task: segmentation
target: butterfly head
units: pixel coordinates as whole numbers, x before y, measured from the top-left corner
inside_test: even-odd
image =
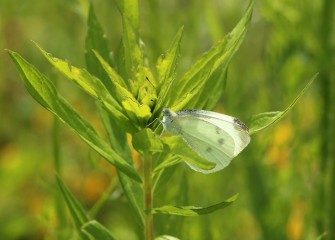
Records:
[[[163,117],[172,118],[173,118],[177,116],[177,114],[168,108],[163,108],[162,112],[163,116]]]

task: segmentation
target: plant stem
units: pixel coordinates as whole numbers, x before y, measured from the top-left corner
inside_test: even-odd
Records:
[[[335,239],[335,227],[334,229],[335,223],[335,193],[334,189],[335,179],[335,147],[332,143],[329,147],[329,153],[330,167],[329,171],[330,177],[330,183],[328,183],[327,190],[329,193],[329,199],[328,204],[329,208],[328,223],[329,239]],[[334,79],[332,79],[331,84],[331,98],[332,104],[329,115],[330,129],[331,136],[329,136],[329,141],[332,141],[334,136],[335,130],[335,97],[335,92],[334,87],[335,89],[335,84]]]
[[[153,205],[153,201],[152,180],[152,155],[148,154],[144,154],[144,197],[145,217],[145,239],[148,240],[153,240],[153,214],[152,216],[151,210]]]
[[[53,152],[54,160],[54,164],[55,170],[57,174],[61,174],[61,170],[60,153],[60,144],[59,121],[57,117],[54,117],[53,119],[52,138]]]
[[[334,190],[335,178],[335,147],[333,141],[335,130],[335,95],[335,81],[333,71],[335,62],[333,54],[334,54],[334,45],[332,39],[334,28],[332,24],[334,20],[335,16],[334,12],[335,10],[335,5],[334,1],[330,0],[325,0],[324,5],[324,12],[325,16],[324,25],[325,23],[324,32],[325,30],[323,42],[325,48],[323,56],[324,63],[326,63],[325,68],[325,76],[328,80],[330,88],[329,89],[329,101],[330,99],[328,118],[329,126],[328,139],[327,137],[328,151],[329,178],[330,182],[326,184],[328,185],[326,190],[329,194],[328,205],[329,209],[327,209],[328,217],[327,221],[328,233],[328,239],[335,239],[335,204],[335,194]]]
[[[335,195],[333,188],[335,180],[335,166],[334,162],[335,158],[335,149],[332,143],[335,129],[334,130],[335,118],[334,114],[335,106],[333,97],[335,84],[332,74],[332,71],[334,62],[331,38],[332,35],[335,4],[332,0],[324,0],[322,12],[321,11],[320,41],[322,48],[320,60],[320,73],[321,87],[323,99],[323,107],[321,127],[322,134],[321,139],[321,151],[322,157],[320,165],[320,172],[321,180],[319,186],[319,201],[316,206],[323,206],[321,210],[322,212],[320,217],[317,222],[317,226],[318,234],[328,233],[328,239],[335,239],[335,233],[334,227],[335,221],[335,209],[334,205]]]
[[[52,135],[52,136],[53,158],[55,171],[59,176],[61,176],[62,168],[62,163],[60,157],[61,152],[60,135],[60,123],[58,118],[54,116],[53,120]],[[66,228],[67,223],[67,219],[65,210],[66,208],[63,200],[61,195],[58,191],[54,196],[54,201],[57,219],[57,228],[59,233],[58,237],[61,239],[65,238],[69,238],[68,237],[65,232],[62,231]],[[57,183],[55,182],[55,189],[57,189]],[[56,182],[56,174],[55,176],[55,180]]]

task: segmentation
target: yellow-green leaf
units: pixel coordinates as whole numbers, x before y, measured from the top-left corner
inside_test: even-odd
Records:
[[[250,135],[260,131],[279,121],[281,119],[294,107],[297,102],[302,96],[309,88],[317,76],[319,74],[315,74],[309,81],[305,87],[304,88],[293,101],[287,108],[283,111],[268,112],[262,113],[252,116],[251,120],[249,133],[250,133]]]
[[[151,152],[152,153],[158,152],[162,152],[164,147],[162,142],[159,136],[155,135],[155,134],[151,129],[147,128],[146,128],[133,135],[133,145],[136,150],[142,154]]]
[[[42,74],[32,65],[25,60],[18,54],[12,51],[8,51],[18,69],[27,89],[36,100],[43,106],[55,115],[62,121],[68,125],[80,138],[112,164],[130,177],[137,181],[141,181],[141,179],[133,166],[129,164],[113,150],[107,144],[97,133],[91,124],[83,118],[81,116],[57,91],[53,83]]]
[[[184,206],[163,206],[158,208],[154,208],[150,211],[154,214],[167,214],[171,215],[190,216],[198,216],[211,213],[218,210],[222,209],[228,206],[234,202],[237,198],[239,194],[235,194],[235,195],[224,201],[207,207]]]

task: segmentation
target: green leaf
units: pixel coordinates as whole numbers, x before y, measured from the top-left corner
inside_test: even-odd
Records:
[[[137,218],[138,221],[141,227],[145,226],[144,225],[144,214],[143,210],[144,208],[143,199],[144,199],[143,195],[143,190],[141,184],[138,182],[131,179],[120,171],[118,171],[118,175],[121,183],[122,188],[126,196],[131,208],[133,209],[133,212]]]
[[[224,91],[225,86],[227,79],[227,68],[221,68],[223,69],[218,69],[213,73],[208,81],[208,82],[209,83],[204,86],[204,90],[202,92],[202,98],[199,98],[198,102],[194,105],[198,107],[196,108],[203,109],[209,109],[209,110],[213,109],[221,98]],[[207,93],[212,91],[210,90],[215,89],[217,90],[213,92],[209,95],[204,96],[204,94],[207,90]],[[202,102],[201,99],[205,99]]]
[[[110,232],[110,231],[98,222],[94,220],[93,220],[86,223],[81,227],[81,231],[91,240],[102,240],[100,239],[107,240],[116,240],[116,239]]]
[[[113,61],[111,57],[110,52],[105,34],[94,12],[92,3],[90,6],[88,20],[88,29],[85,44],[85,56],[87,68],[89,71],[101,79],[102,83],[110,93],[114,96],[112,89],[115,89],[114,86],[104,68],[102,67],[100,62],[95,55],[94,50],[104,59],[106,59],[107,64],[111,65]],[[131,132],[136,131],[131,123],[129,121],[125,115],[121,112],[112,107],[113,105],[107,105],[106,107],[119,122],[119,123],[125,127],[122,128]],[[125,87],[125,83],[120,76],[117,80],[121,86]],[[117,104],[113,104],[121,107],[119,103]],[[134,128],[129,128],[128,126],[132,126]]]
[[[147,128],[146,128],[133,135],[133,146],[138,152],[142,154],[151,152],[152,153],[158,152],[162,152],[164,148],[160,137],[156,135],[155,134],[151,129]]]
[[[177,238],[172,236],[166,235],[162,235],[157,237],[156,236],[155,240],[180,240]]]
[[[77,133],[79,137],[112,164],[133,179],[141,182],[141,179],[135,169],[116,153],[108,145],[97,133],[90,123],[80,116],[66,100],[61,96],[59,94],[51,81],[42,74],[32,65],[25,60],[18,54],[12,51],[8,51],[12,59],[15,63],[25,84],[27,89],[34,98],[43,106],[55,115]]]
[[[177,167],[177,165],[173,164],[175,165],[171,165],[171,167],[166,167],[168,166],[158,169],[156,167],[153,173],[153,189],[154,193],[156,193],[162,190],[166,184],[171,178],[172,175],[174,174]],[[179,157],[176,158],[180,159]],[[159,161],[159,158],[158,159]]]
[[[150,211],[154,214],[168,214],[172,215],[189,216],[198,216],[211,213],[218,210],[222,209],[228,206],[234,202],[237,198],[239,194],[235,194],[235,195],[224,201],[217,204],[206,207],[185,206],[165,206],[157,208],[154,208]]]
[[[159,93],[157,101],[154,112],[154,115],[157,111],[161,112],[162,108],[169,105],[168,99],[167,98],[167,94],[176,77],[175,70],[176,72],[177,61],[179,57],[180,51],[180,44],[184,27],[181,27],[178,32],[176,36],[172,45],[168,51],[158,59],[156,66],[158,73],[158,80],[160,88],[156,89]]]
[[[98,52],[94,51],[97,58],[105,70],[108,74],[114,85],[112,89],[113,94],[118,101],[123,107],[127,114],[128,118],[132,120],[137,122],[137,126],[142,126],[146,124],[148,119],[151,117],[151,112],[150,107],[144,104],[140,104],[130,92],[124,87],[120,84],[121,78],[108,64],[100,55]]]
[[[144,72],[147,81],[145,81],[139,89],[138,98],[140,102],[142,105],[146,105],[151,109],[152,109],[156,106],[157,96],[157,91],[156,93],[157,85],[155,79],[152,73],[148,67],[144,67]]]
[[[131,151],[128,144],[126,135],[121,129],[117,127],[118,122],[108,115],[108,113],[102,109],[100,109],[100,114],[105,128],[108,134],[111,144],[118,154],[126,160],[129,164],[133,164],[132,159]],[[130,205],[132,207],[133,211],[137,218],[141,226],[144,226],[144,215],[143,208],[144,210],[143,198],[144,200],[142,187],[140,183],[131,179],[120,171],[117,171],[122,187]]]
[[[121,126],[126,130],[133,133],[137,129],[134,125],[132,121],[123,113],[124,111],[120,103],[119,103],[114,99],[100,80],[92,75],[84,69],[80,69],[76,67],[71,65],[67,62],[60,59],[54,57],[49,53],[48,53],[36,43],[35,44],[40,51],[53,66],[68,78],[73,81],[85,91],[96,99],[102,102],[106,107],[119,121]]]
[[[124,76],[124,77],[128,86],[134,96],[136,96],[138,92],[139,87],[146,81],[143,70],[144,62],[143,53],[139,45],[138,28],[132,24],[127,16],[124,14],[122,20],[123,24],[123,37],[122,39],[124,55],[124,62],[126,73],[128,75]]]
[[[92,3],[90,5],[87,24],[88,27],[85,42],[85,53],[86,65],[89,72],[94,75],[98,77],[103,83],[107,87],[105,88],[109,89],[113,86],[107,74],[100,64],[97,60],[93,52],[92,51],[93,49],[100,53],[101,56],[111,65],[113,61],[111,57],[110,51],[108,47],[108,42],[105,34],[94,12],[94,9]]]
[[[155,173],[161,170],[175,165],[179,163],[185,161],[182,158],[174,154],[169,154],[165,155],[165,160],[160,163],[159,165],[155,167],[153,172]]]
[[[72,65],[68,62],[52,56],[52,54],[48,53],[41,47],[37,43],[33,42],[46,59],[58,70],[68,78],[73,81],[77,84],[86,92],[96,98],[101,97],[108,97],[108,92],[99,79],[93,76],[92,77],[88,71],[84,69],[80,69]]]
[[[197,168],[205,170],[209,170],[214,168],[216,164],[205,159],[200,156],[192,150],[182,138],[181,136],[173,136],[171,137],[166,137],[162,138],[162,140],[168,147],[172,153],[179,157],[187,163],[192,169]]]
[[[112,84],[110,90],[113,95],[118,94],[118,95],[119,100],[121,95],[122,98],[127,97],[134,98],[131,92],[128,91],[127,87],[124,83],[124,81],[122,77],[113,69],[97,50],[92,49],[92,53],[94,54],[95,58],[97,61],[107,74]],[[116,92],[121,89],[121,93]]]
[[[57,182],[61,192],[64,198],[68,208],[70,212],[78,231],[82,238],[83,239],[90,239],[80,231],[81,226],[85,223],[91,220],[90,218],[82,206],[73,195],[66,186],[58,175],[57,176]]]
[[[249,125],[250,127],[249,131],[250,135],[258,132],[266,128],[282,119],[295,105],[302,96],[309,88],[317,76],[319,74],[315,74],[309,81],[302,91],[299,94],[287,108],[283,111],[268,112],[262,113],[252,116],[251,121]]]
[[[210,77],[214,74],[222,74],[219,72],[226,70],[232,58],[239,48],[245,36],[248,25],[251,19],[254,1],[251,0],[246,12],[243,17],[233,30],[206,53],[177,81],[175,81],[168,94],[168,101],[166,105],[176,111],[186,108],[197,108],[203,106],[203,101],[216,92],[217,90],[214,86],[223,87],[225,79],[222,77],[218,79]],[[212,107],[213,103],[210,104]]]
[[[134,28],[139,29],[139,7],[138,0],[126,1],[128,0],[116,0],[116,2],[120,12],[121,12],[121,15],[125,15],[129,20],[131,24],[132,24]]]

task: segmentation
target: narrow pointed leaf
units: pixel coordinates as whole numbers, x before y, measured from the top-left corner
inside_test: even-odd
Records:
[[[120,171],[118,171],[118,174],[121,184],[123,190],[131,208],[133,209],[133,213],[134,213],[140,226],[144,227],[144,211],[143,213],[144,206],[143,199],[144,199],[143,195],[143,190],[141,184],[137,181],[135,181],[124,174]]]
[[[235,194],[235,195],[224,201],[217,204],[206,207],[185,206],[165,206],[157,208],[154,208],[150,211],[154,214],[167,214],[171,215],[190,216],[198,216],[211,213],[218,210],[222,209],[228,206],[234,202],[237,198],[239,194]]]
[[[110,80],[105,71],[97,60],[93,52],[92,51],[93,49],[100,53],[100,54],[110,65],[113,62],[109,48],[107,40],[106,35],[103,30],[101,25],[96,17],[92,3],[90,5],[87,23],[88,27],[87,33],[85,41],[85,53],[86,65],[89,72],[94,75],[98,77],[103,83],[107,87],[105,88],[109,89],[113,86]]]
[[[121,104],[116,101],[109,92],[104,84],[97,78],[91,75],[87,70],[78,68],[69,64],[69,63],[58,58],[52,57],[52,55],[48,53],[36,43],[35,44],[40,51],[53,66],[68,78],[73,81],[85,91],[99,101],[101,101],[106,107],[119,121],[122,126],[130,132],[136,131],[136,127],[123,112]]]
[[[288,107],[283,111],[268,112],[262,113],[252,116],[251,121],[249,125],[250,126],[250,130],[249,131],[250,135],[260,131],[266,128],[282,119],[295,105],[302,96],[309,88],[317,76],[319,74],[315,74],[310,80],[304,88]]]
[[[118,127],[118,122],[109,116],[107,112],[100,108],[100,114],[104,125],[109,137],[111,144],[120,155],[122,157],[130,164],[132,164],[132,156],[131,151],[129,147],[125,133],[121,131]],[[117,171],[121,184],[121,185],[130,205],[141,226],[144,226],[144,215],[143,208],[144,210],[143,199],[144,199],[142,187],[140,183],[131,179],[120,171]]]
[[[81,228],[82,233],[86,235],[91,240],[116,240],[116,239],[107,228],[102,225],[98,222],[94,220],[93,220],[84,224]]]
[[[145,153],[152,152],[150,153],[161,152],[164,150],[163,144],[159,136],[155,135],[153,131],[150,128],[146,128],[133,135],[133,145],[135,149],[143,155]]]
[[[49,62],[58,70],[68,78],[73,81],[80,86],[83,90],[96,98],[101,97],[99,98],[104,98],[108,96],[108,92],[104,86],[100,81],[100,80],[93,76],[88,72],[84,69],[80,69],[72,65],[68,62],[52,56],[52,54],[48,53],[40,46],[34,42],[34,43],[38,49]]]
[[[148,106],[150,109],[154,108],[155,105],[156,107],[157,95],[157,91],[156,93],[157,85],[153,76],[149,68],[145,67],[144,70],[144,71],[147,81],[142,84],[142,86],[140,86],[139,91],[138,98],[141,104],[144,105]]]
[[[117,67],[116,68],[118,73],[124,80],[127,87],[128,89],[129,85],[128,78],[126,71],[126,69],[124,61],[125,60],[124,57],[123,43],[121,42],[118,47],[117,52],[116,59],[116,63]]]
[[[222,56],[219,56],[214,65],[210,73],[210,77],[207,79],[206,84],[201,90],[201,93],[189,103],[192,106],[198,106],[202,109],[212,109],[216,105],[219,100],[224,89],[224,86],[226,82],[226,75],[228,67],[232,59],[244,40],[249,25],[251,21],[254,3],[254,0],[250,0],[249,5],[243,17],[231,32],[223,39],[224,47]],[[202,100],[208,98],[208,95],[211,96],[206,103]]]
[[[158,89],[159,95],[155,109],[154,113],[159,112],[163,108],[167,101],[166,97],[169,90],[176,76],[175,71],[176,71],[177,61],[179,57],[180,51],[180,44],[183,31],[184,27],[181,27],[178,32],[171,47],[164,55],[159,58],[156,66],[158,73],[158,81],[161,87],[162,88]]]
[[[161,235],[163,236],[159,236],[154,239],[156,240],[180,240],[177,238],[172,236],[166,235]]]
[[[251,19],[254,0],[251,0],[246,12],[243,17],[233,30],[206,53],[177,81],[175,81],[169,92],[166,104],[165,105],[170,107],[176,111],[186,108],[194,108],[199,102],[206,98],[214,92],[218,90],[214,88],[215,84],[223,87],[224,78],[218,79],[212,78],[210,77],[218,71],[225,71],[225,70],[241,44],[247,31],[247,27]],[[215,81],[221,81],[220,85]]]
[[[149,106],[144,104],[141,104],[134,100],[130,98],[126,98],[126,99],[122,101],[122,106],[123,106],[125,111],[126,111],[129,118],[136,122],[140,128],[145,126],[150,118],[151,116],[151,112]]]
[[[10,51],[8,52],[15,63],[25,84],[27,89],[38,102],[70,127],[83,140],[90,146],[107,160],[130,177],[138,181],[142,181],[135,169],[130,165],[115,152],[108,145],[97,133],[91,124],[83,118],[74,109],[62,96],[60,96],[52,82],[49,80],[34,67],[25,60],[17,53]]]
[[[119,84],[121,77],[117,74],[115,70],[109,66],[107,62],[102,58],[98,52],[94,51],[97,58],[100,62],[103,67],[108,74],[113,83],[113,94],[118,101],[123,107],[126,112],[128,117],[133,120],[137,121],[138,126],[143,126],[151,116],[151,112],[150,107],[144,104],[140,104],[131,93],[125,88]]]
[[[75,224],[78,231],[82,238],[83,239],[89,239],[86,235],[81,232],[80,231],[81,226],[85,223],[91,220],[90,219],[90,218],[82,206],[79,202],[73,195],[63,182],[57,174],[57,182],[61,192],[65,200],[67,206],[70,212]]]
[[[100,53],[100,52],[94,49],[92,49],[92,53],[94,54],[96,60],[104,70],[107,74],[110,80],[112,85],[110,86],[112,91],[113,96],[114,95],[116,90],[119,90],[116,88],[120,88],[122,91],[123,98],[124,97],[132,97],[133,99],[133,96],[131,92],[129,92],[124,83],[124,81],[120,75],[115,71],[103,57]]]
[[[196,106],[200,109],[206,109],[210,110],[214,108],[217,104],[220,99],[221,99],[227,79],[227,68],[223,68],[221,69],[217,69],[211,76],[203,91],[202,92],[202,96],[198,98],[198,102],[193,105]],[[204,96],[205,92],[211,92],[211,89],[217,89],[209,95]],[[206,99],[205,101],[201,99]]]
[[[138,28],[134,26],[126,15],[123,15],[123,37],[122,39],[124,55],[124,63],[127,76],[124,76],[128,87],[131,91],[133,95],[137,95],[139,87],[146,81],[143,71],[144,64],[143,59],[143,54],[141,49],[139,45]]]
[[[125,15],[129,20],[132,25],[137,29],[139,28],[139,5],[138,0],[127,1],[123,0],[116,0],[117,5],[121,13],[121,15]]]
[[[100,62],[95,55],[94,51],[98,53],[104,59],[106,59],[107,64],[110,65],[113,61],[108,47],[108,43],[103,30],[94,12],[92,3],[90,6],[88,20],[88,29],[85,44],[86,51],[85,54],[87,69],[101,80],[103,84],[112,96],[116,96],[112,90],[115,89],[114,85],[104,68],[102,67]],[[116,105],[121,108],[121,104],[117,103],[113,105],[109,104],[105,104],[106,108],[110,111],[116,120],[122,125],[123,125],[123,129],[129,132],[135,132],[136,128],[127,118],[124,113],[120,111],[122,109],[115,109],[114,105]],[[124,87],[126,86],[122,78],[118,76],[116,80],[120,85]]]
[[[90,57],[91,62],[87,61],[87,65],[93,63],[99,66],[103,71],[102,75],[96,75],[99,77],[105,79],[105,74],[107,78],[105,82],[109,83],[108,88],[115,97],[114,91],[115,87],[111,79],[121,86],[126,87],[122,78],[109,66],[111,63],[106,53],[108,46],[104,47],[103,39],[101,39],[102,35],[102,31],[97,31],[102,28],[98,25],[99,23],[93,14],[89,19],[89,29],[93,28],[91,31],[88,31],[87,39],[91,39],[91,42],[96,42],[96,44],[91,44],[91,49],[87,49],[88,52],[86,56]],[[100,114],[109,137],[111,145],[129,164],[133,164],[130,150],[127,141],[126,134],[117,126],[123,121],[118,121],[101,108],[100,109]],[[120,171],[117,171],[121,184],[121,185],[131,207],[141,226],[144,226],[143,200],[143,194],[141,186],[138,182],[132,180]],[[102,59],[106,59],[106,65],[109,69],[108,74],[97,57],[97,52]],[[94,239],[108,239],[106,236],[99,236]],[[92,23],[96,26],[90,26]],[[93,27],[98,26],[96,30]],[[86,44],[86,48],[88,48],[88,44]],[[96,51],[91,51],[93,49]]]
[[[166,187],[166,182],[168,182],[174,173],[177,168],[177,165],[175,164],[173,165],[170,166],[172,167],[167,167],[159,169],[155,168],[153,174],[153,191],[155,192],[159,192],[162,188],[163,190],[165,185]],[[180,159],[179,157],[176,158]]]
[[[164,161],[162,161],[159,165],[155,167],[153,172],[155,173],[163,169],[168,168],[175,165],[180,163],[184,161],[182,158],[177,155],[173,154],[169,154]]]

